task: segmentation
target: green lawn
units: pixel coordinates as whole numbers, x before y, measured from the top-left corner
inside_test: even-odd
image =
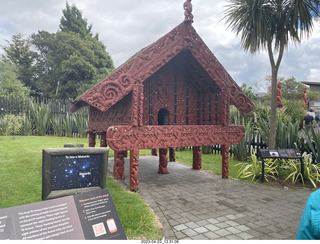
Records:
[[[64,144],[83,144],[86,148],[88,145],[88,138],[73,138],[46,136],[39,137],[37,136],[14,136],[0,136],[0,208],[5,208],[37,202],[41,201],[42,187],[42,148],[55,148],[64,147]],[[152,211],[148,207],[139,194],[125,190],[114,181],[112,177],[107,177],[107,187],[110,191],[128,239],[162,239],[161,227]],[[203,170],[208,170],[216,174],[221,174],[221,155],[208,155],[202,154],[202,161]],[[176,161],[188,165],[192,166],[192,151],[176,151]],[[238,167],[234,166],[239,162],[229,158],[229,178],[236,178]],[[140,156],[152,154],[150,150],[140,150]],[[109,157],[113,157],[113,151],[109,150]],[[97,147],[100,143],[97,139]]]
[[[203,170],[207,170],[215,174],[222,175],[222,157],[221,155],[209,154],[202,154],[202,168]],[[193,155],[193,151],[176,151],[176,161],[187,165],[192,166]],[[235,160],[230,157],[229,158],[229,178],[236,178],[240,166],[236,166],[236,164],[240,163],[240,161]]]
[[[86,148],[88,145],[88,139],[84,138],[72,138],[45,136],[41,137],[31,136],[15,136],[13,140],[11,136],[0,136],[0,208],[5,208],[32,203],[41,201],[42,187],[42,148],[53,148],[64,147],[64,144],[83,144]],[[139,194],[129,192],[123,189],[114,181],[112,177],[107,177],[107,187],[110,191],[128,239],[162,239],[162,235],[160,226],[156,221],[155,215],[148,207]],[[141,150],[141,155],[150,155],[150,150]],[[111,149],[108,156],[113,157],[113,151]]]

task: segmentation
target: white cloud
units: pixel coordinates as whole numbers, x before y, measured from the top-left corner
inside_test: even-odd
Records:
[[[134,54],[161,37],[183,21],[184,17],[183,0],[120,0],[116,1],[96,0],[68,0],[69,5],[75,4],[82,12],[88,23],[93,25],[93,33],[98,33],[101,41],[105,44],[116,66],[120,65]],[[194,0],[193,3],[194,27],[210,49],[239,85],[245,82],[250,85],[256,82],[263,84],[265,76],[270,74],[270,63],[265,51],[252,56],[240,49],[240,37],[236,37],[234,33],[227,29],[226,23],[222,20],[224,8],[227,2],[223,0]],[[66,0],[0,0],[0,45],[6,45],[5,39],[10,40],[13,34],[21,33],[27,36],[40,30],[45,30],[52,33],[58,30],[62,11],[65,7]],[[298,80],[319,81],[320,27],[320,22],[316,22],[311,39],[305,40],[299,46],[290,45],[283,58],[279,72],[279,76],[289,77],[294,75]]]

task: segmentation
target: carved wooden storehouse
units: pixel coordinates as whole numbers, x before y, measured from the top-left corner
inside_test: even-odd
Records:
[[[174,148],[179,147],[192,146],[194,152],[193,169],[201,169],[201,145],[223,145],[222,158],[222,177],[228,178],[228,165],[229,145],[239,143],[243,138],[245,132],[243,126],[231,126],[229,122],[229,105],[234,104],[243,115],[249,112],[255,107],[216,58],[193,28],[192,21],[187,19],[167,34],[138,53],[96,85],[79,97],[70,111],[74,112],[83,106],[90,106],[89,125],[89,146],[95,146],[96,133],[101,135],[100,147],[108,145],[115,150],[114,177],[124,178],[123,158],[125,151],[130,150],[130,186],[133,191],[138,188],[139,149],[159,149],[159,173],[168,173],[167,162],[167,149],[170,148],[170,160],[174,160]]]

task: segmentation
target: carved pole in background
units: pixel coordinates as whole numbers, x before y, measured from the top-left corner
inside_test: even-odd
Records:
[[[160,148],[159,151],[159,168],[158,173],[161,174],[166,174],[170,173],[168,171],[167,165],[168,165],[167,153],[168,149],[166,148]]]
[[[200,170],[202,167],[202,147],[200,146],[194,146],[193,149],[193,169],[198,170]]]

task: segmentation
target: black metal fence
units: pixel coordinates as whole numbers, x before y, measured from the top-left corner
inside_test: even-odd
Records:
[[[6,115],[10,114],[23,116],[26,115],[31,115],[33,107],[44,106],[50,111],[50,118],[59,117],[61,122],[69,120],[71,114],[70,109],[72,105],[72,99],[54,99],[44,98],[22,97],[0,96],[0,118]],[[84,120],[88,121],[89,113],[89,109],[86,107],[79,110],[74,116],[80,117]],[[72,134],[77,134],[82,133],[82,130],[88,128],[81,128],[81,133],[78,126],[75,121],[72,126]],[[50,135],[56,135],[57,133],[51,124],[48,128],[45,134]],[[64,131],[62,135],[66,135],[66,131]],[[33,135],[36,130],[33,128]]]
[[[51,111],[54,115],[58,114],[62,115],[66,115],[69,111],[72,105],[72,99],[53,99],[45,98],[19,97],[4,96],[0,97],[0,115],[13,114],[23,114],[27,113],[31,111],[31,103],[33,103],[37,105],[41,104],[45,104],[49,106]],[[88,110],[87,109],[83,109],[78,113],[84,114],[88,114]]]

